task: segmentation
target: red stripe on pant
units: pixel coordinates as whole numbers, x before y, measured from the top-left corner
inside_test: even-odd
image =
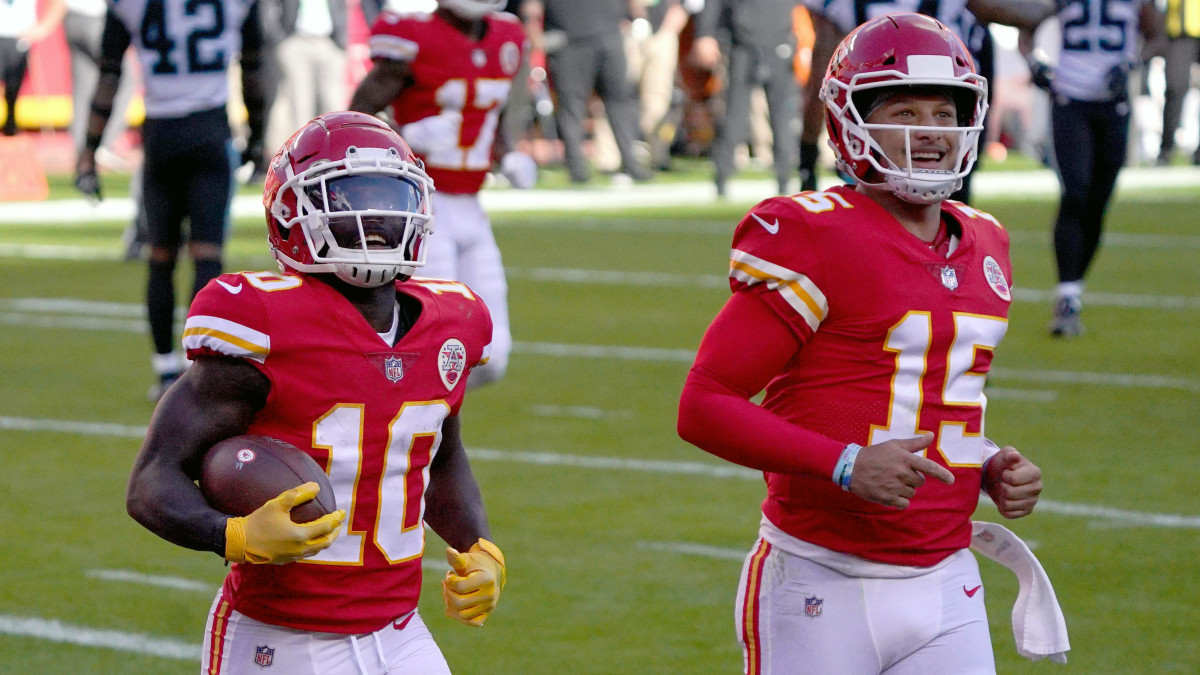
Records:
[[[229,603],[222,599],[214,613],[212,627],[210,633],[210,642],[209,667],[206,675],[219,675],[222,668],[224,653],[224,642],[228,625],[228,617],[231,612],[231,607]]]
[[[758,675],[762,673],[760,628],[759,621],[759,592],[765,567],[764,563],[772,548],[770,544],[764,540],[760,539],[750,559],[743,603],[742,626],[746,675]]]

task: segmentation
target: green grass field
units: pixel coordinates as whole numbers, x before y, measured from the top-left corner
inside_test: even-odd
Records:
[[[751,204],[700,203],[690,207],[494,214],[495,228],[509,271],[515,351],[506,380],[470,395],[464,408],[464,433],[490,513],[494,535],[509,559],[509,583],[500,606],[483,630],[470,630],[441,616],[438,572],[428,572],[422,612],[457,674],[696,674],[741,672],[732,614],[741,557],[755,539],[762,481],[680,441],[674,432],[677,396],[702,332],[729,292],[723,281],[732,226]],[[1063,604],[1074,646],[1067,666],[1028,662],[1015,654],[1008,616],[1018,587],[1011,572],[982,560],[999,673],[1199,673],[1200,593],[1200,459],[1192,433],[1200,412],[1200,193],[1191,191],[1121,193],[1108,218],[1108,239],[1090,275],[1082,339],[1054,342],[1045,333],[1054,274],[1048,234],[1056,205],[1049,199],[980,199],[1012,231],[1016,294],[1009,331],[989,382],[989,437],[1017,446],[1043,467],[1046,487],[1039,513],[1008,525],[1033,545]],[[0,555],[0,673],[195,673],[205,615],[225,568],[216,556],[176,548],[139,527],[124,513],[124,483],[150,413],[149,341],[141,317],[145,265],[119,262],[121,223],[67,222],[56,226],[0,224],[0,445],[4,550]],[[272,269],[259,218],[236,222],[227,269]],[[442,544],[430,535],[427,562],[443,570]],[[981,507],[978,518],[997,519],[993,508]]]

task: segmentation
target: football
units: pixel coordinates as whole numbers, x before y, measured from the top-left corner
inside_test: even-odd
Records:
[[[290,513],[294,523],[310,522],[336,510],[334,493],[326,473],[315,460],[299,448],[278,439],[260,435],[240,435],[216,443],[204,456],[199,486],[207,501],[214,509],[233,516],[246,516],[284,491],[311,481],[320,485],[320,491],[313,500],[296,506]]]

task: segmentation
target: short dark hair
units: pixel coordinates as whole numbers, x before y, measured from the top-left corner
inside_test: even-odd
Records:
[[[941,95],[950,97],[955,103],[958,126],[968,126],[974,113],[978,94],[969,88],[936,84],[900,84],[863,90],[853,93],[853,103],[864,121],[880,107],[897,97],[904,96],[918,96]]]

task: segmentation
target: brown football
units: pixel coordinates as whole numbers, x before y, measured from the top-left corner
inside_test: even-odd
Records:
[[[284,491],[311,481],[320,485],[320,491],[313,500],[297,506],[291,511],[292,520],[298,523],[309,522],[336,510],[335,499],[327,474],[315,460],[297,447],[283,441],[262,435],[241,435],[218,442],[205,454],[199,485],[207,501],[214,509],[233,516],[246,516]]]

